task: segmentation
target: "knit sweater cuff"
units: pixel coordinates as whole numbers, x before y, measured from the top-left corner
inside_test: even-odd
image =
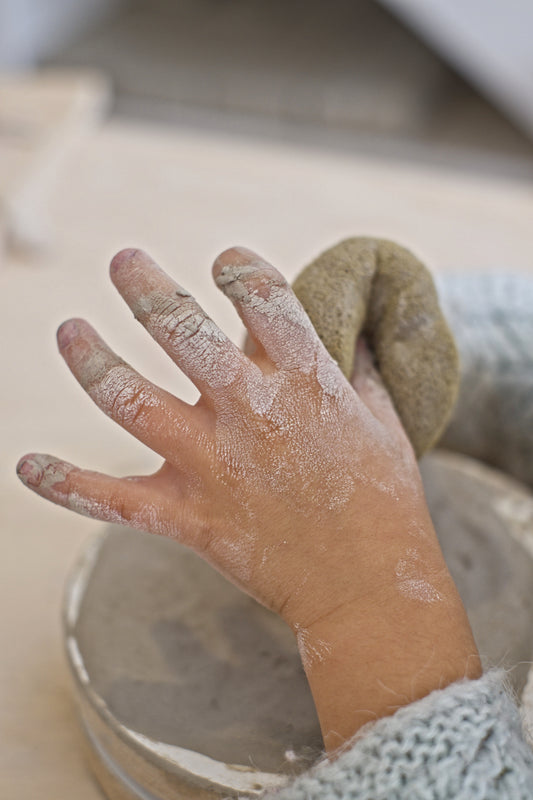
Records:
[[[494,670],[475,681],[462,680],[397,711],[394,715],[371,724],[356,736],[349,748],[332,761],[323,760],[311,770],[277,792],[264,796],[265,800],[377,800],[497,800],[533,800],[533,752],[524,740],[520,715],[517,707],[506,688],[503,672]]]

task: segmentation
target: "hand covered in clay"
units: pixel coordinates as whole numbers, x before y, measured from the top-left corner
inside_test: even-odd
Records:
[[[350,384],[321,343],[307,315],[280,272],[246,249],[236,248],[224,252],[213,264],[215,283],[232,300],[254,343],[247,355],[234,345],[189,295],[139,250],[125,250],[111,264],[111,279],[137,319],[199,389],[201,397],[193,407],[149,382],[110,350],[93,329],[83,320],[69,320],[58,331],[59,349],[78,382],[104,412],[165,459],[161,469],[152,476],[118,478],[87,471],[50,456],[30,454],[19,461],[18,474],[28,486],[49,500],[89,516],[176,538],[196,552],[261,603],[281,615],[296,634],[329,748],[338,745],[364,723],[466,674],[478,674],[477,654],[462,606],[445,565],[428,515],[415,456],[362,340],[358,346],[353,379]],[[351,710],[346,717],[347,691]]]

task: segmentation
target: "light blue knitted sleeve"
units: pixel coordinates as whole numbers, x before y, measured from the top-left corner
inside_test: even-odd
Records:
[[[382,719],[368,726],[347,750],[334,761],[323,761],[278,791],[263,796],[263,800],[533,800],[533,752],[524,739],[520,712],[505,688],[504,674],[500,671],[491,671],[478,680],[457,682],[397,711],[393,716]]]

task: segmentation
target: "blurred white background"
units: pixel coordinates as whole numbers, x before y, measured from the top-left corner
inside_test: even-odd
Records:
[[[533,5],[527,0],[460,0],[258,0],[47,0],[0,0],[0,66],[7,68],[41,65],[98,68],[111,78],[116,91],[116,113],[172,123],[185,121],[273,136],[310,136],[331,135],[331,145],[390,152],[409,159],[450,160],[470,168],[532,174],[533,146],[527,135],[533,132],[533,49],[529,45],[533,21]],[[306,132],[290,129],[297,123],[306,125]]]

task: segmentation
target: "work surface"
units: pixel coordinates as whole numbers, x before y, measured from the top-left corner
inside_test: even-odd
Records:
[[[0,361],[2,367],[1,422],[2,462],[0,468],[2,654],[0,660],[0,796],[19,800],[96,799],[101,796],[86,769],[61,644],[60,605],[65,578],[82,544],[99,524],[48,504],[19,485],[14,472],[19,455],[32,450],[53,453],[84,466],[117,474],[133,474],[156,468],[159,461],[101,414],[79,388],[56,352],[54,334],[59,323],[70,316],[84,316],[96,326],[113,348],[147,376],[191,401],[196,393],[135,321],[107,279],[107,264],[115,251],[128,245],[146,248],[200,301],[229,335],[240,341],[243,329],[228,302],[217,292],[210,278],[210,264],[220,250],[237,243],[259,250],[291,279],[317,252],[344,236],[356,234],[386,236],[408,245],[434,269],[501,269],[533,272],[533,191],[530,186],[385,162],[322,149],[230,138],[199,130],[142,128],[112,123],[91,139],[58,183],[49,210],[55,229],[52,247],[37,257],[10,257],[0,273],[2,337]]]

